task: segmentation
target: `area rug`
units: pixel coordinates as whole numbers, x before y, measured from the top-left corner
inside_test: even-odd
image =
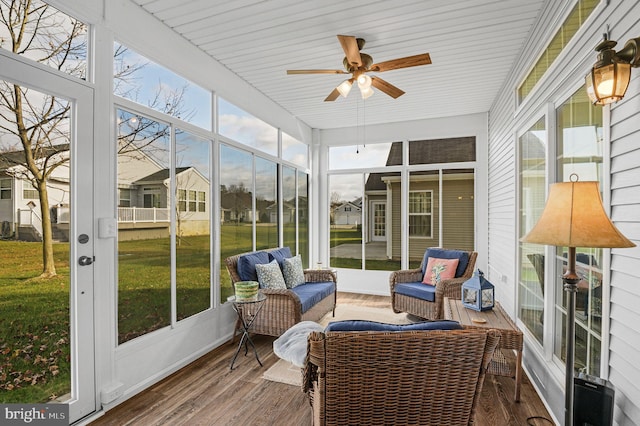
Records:
[[[335,318],[330,312],[318,322],[325,327],[329,322],[355,319],[368,320],[396,324],[405,324],[413,322],[412,318],[403,313],[399,314],[394,313],[391,308],[380,308],[340,304],[336,306]],[[263,374],[263,379],[271,381],[283,383],[296,386],[301,386],[302,378],[301,369],[284,360],[280,359]]]

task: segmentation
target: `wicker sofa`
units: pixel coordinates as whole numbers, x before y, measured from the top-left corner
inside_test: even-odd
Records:
[[[456,298],[461,298],[461,287],[464,282],[472,277],[478,252],[472,251],[451,250],[436,248],[431,248],[426,251],[420,267],[415,269],[395,271],[391,273],[389,280],[392,308],[395,313],[403,312],[427,319],[440,319],[444,318],[443,302],[445,297]],[[466,260],[466,266],[459,265],[455,278],[441,280],[434,286],[430,286],[420,283],[423,279],[430,254],[437,257],[442,256],[447,256],[454,259],[457,255]]]
[[[335,315],[335,310],[337,293],[336,288],[337,278],[335,273],[330,270],[324,270],[304,269],[305,283],[293,289],[261,289],[260,291],[267,296],[264,306],[254,321],[251,328],[252,333],[274,336],[279,336],[292,326],[302,321],[317,321],[330,311]],[[252,252],[242,253],[226,258],[225,263],[233,284],[242,280],[238,270],[238,262],[241,257],[259,252],[273,253],[283,248],[271,248]],[[329,293],[320,299],[313,295],[316,283],[318,292]],[[310,306],[301,302],[301,296],[307,300],[318,300]]]
[[[309,335],[307,361],[303,375],[303,390],[308,394],[313,411],[314,425],[416,425],[449,426],[474,424],[474,415],[489,363],[501,336],[496,330],[465,329],[449,331],[335,331],[313,332]]]

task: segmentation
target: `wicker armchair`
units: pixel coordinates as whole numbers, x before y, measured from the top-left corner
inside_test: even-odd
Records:
[[[501,336],[496,330],[466,329],[451,331],[353,332],[312,332],[309,337],[307,363],[304,369],[303,390],[308,394],[313,411],[314,425],[423,425],[440,426],[473,425],[475,412],[488,365]]]
[[[422,270],[426,259],[423,259],[423,263],[420,267],[415,269],[395,271],[391,273],[389,279],[392,308],[395,313],[405,312],[422,318],[431,319],[444,319],[444,309],[443,307],[444,297],[455,298],[461,298],[461,287],[464,282],[472,277],[477,257],[477,252],[470,250],[467,266],[463,273],[459,276],[451,279],[445,279],[436,284],[435,289],[435,299],[433,302],[419,298],[396,293],[396,285],[402,283],[419,283],[423,278],[423,274]]]
[[[302,321],[318,321],[326,314],[333,311],[335,316],[337,292],[334,287],[334,292],[318,302],[314,306],[303,313],[299,297],[290,289],[260,289],[267,297],[263,307],[251,326],[251,333],[275,336],[279,336],[292,326]],[[308,269],[304,271],[305,282],[309,283],[318,282],[333,282],[335,287],[337,280],[336,274],[330,270],[318,270]],[[233,284],[241,280],[237,267],[239,258],[246,253],[241,253],[224,259]],[[266,249],[262,251],[268,252],[277,249]]]

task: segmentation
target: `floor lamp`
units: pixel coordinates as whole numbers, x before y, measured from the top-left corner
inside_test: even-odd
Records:
[[[566,371],[565,394],[565,426],[573,426],[573,393],[575,342],[575,315],[577,284],[581,279],[576,272],[576,247],[613,248],[634,247],[635,245],[620,233],[607,216],[603,207],[597,182],[577,182],[577,175],[573,174],[570,182],[551,184],[547,201],[539,220],[527,235],[521,238],[521,242],[568,247],[568,267],[563,276],[564,289],[568,296],[568,302],[566,320]]]

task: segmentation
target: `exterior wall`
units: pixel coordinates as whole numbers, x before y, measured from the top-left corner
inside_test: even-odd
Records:
[[[618,41],[619,50],[629,38],[640,36],[640,2],[601,2],[585,26],[576,35],[524,102],[518,106],[515,101],[515,91],[555,32],[575,1],[548,2],[532,35],[523,48],[524,53],[514,67],[489,112],[488,181],[488,279],[496,284],[496,297],[510,314],[515,318],[517,290],[517,133],[547,112],[553,117],[556,106],[581,87],[587,72],[596,60],[595,46],[602,38],[602,32],[609,26],[610,38]],[[603,350],[602,358],[609,361],[601,374],[612,382],[616,389],[615,425],[633,425],[640,419],[640,370],[634,362],[640,356],[640,288],[637,284],[640,277],[640,248],[611,250],[609,286],[605,275],[605,293],[610,290],[610,313],[609,334],[603,333],[605,345],[609,342],[609,351]],[[603,190],[605,207],[610,203],[612,220],[627,237],[637,242],[640,238],[640,220],[637,213],[640,202],[640,103],[640,72],[634,68],[630,85],[625,99],[611,106],[610,149],[611,158],[609,175],[605,158],[605,186]],[[564,366],[553,363],[551,353],[525,334],[525,366],[533,382],[557,419],[562,420],[564,416]],[[608,108],[604,108],[606,142],[607,128]],[[605,257],[605,273],[609,259]],[[605,157],[610,148],[604,147]]]

